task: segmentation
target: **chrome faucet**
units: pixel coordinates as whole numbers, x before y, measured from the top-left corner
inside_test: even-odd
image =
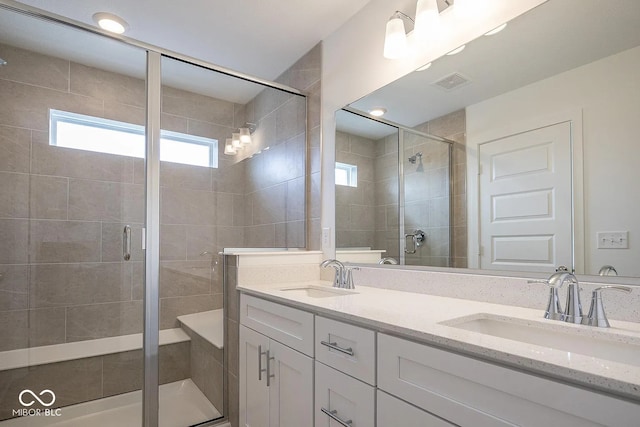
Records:
[[[339,288],[343,287],[344,279],[343,280],[344,272],[345,267],[343,263],[335,259],[325,259],[320,265],[321,268],[333,267],[335,269],[335,273],[334,278],[333,287]]]
[[[600,276],[608,276],[610,275],[617,276],[618,274],[617,270],[612,266],[610,265],[605,265],[600,268],[600,269],[598,273]]]
[[[604,307],[602,302],[601,291],[606,290],[615,290],[630,293],[632,288],[625,286],[618,286],[606,285],[608,286],[597,287],[592,293],[592,300],[588,315],[582,319],[582,324],[592,326],[607,328],[610,326],[604,310]]]
[[[359,270],[359,267],[347,267],[341,262],[335,259],[328,259],[323,261],[319,266],[323,268],[332,267],[335,269],[335,274],[333,283],[333,287],[340,288],[350,289],[354,289],[355,287],[353,279],[352,270]]]
[[[377,263],[383,265],[384,264],[397,265],[398,263],[398,262],[395,258],[391,257],[384,257]]]

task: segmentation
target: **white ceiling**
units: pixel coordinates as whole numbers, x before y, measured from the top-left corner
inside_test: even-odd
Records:
[[[429,70],[411,73],[351,104],[353,108],[367,112],[374,107],[384,107],[388,110],[385,119],[411,127],[498,95],[627,49],[640,45],[640,0],[618,0],[606,2],[599,0],[550,0],[510,22],[505,30],[493,36],[483,36],[467,45],[465,50],[455,56],[445,56],[435,61]],[[454,72],[459,73],[470,80],[466,85],[447,91],[433,84]],[[371,135],[370,131],[361,129],[369,138],[386,136],[383,134]]]
[[[127,37],[187,55],[263,79],[273,80],[314,46],[345,23],[370,0],[324,0],[320,1],[296,0],[193,0],[182,2],[166,0],[21,0],[22,3],[92,25],[92,15],[97,12],[108,12],[116,14],[126,20],[130,26]]]

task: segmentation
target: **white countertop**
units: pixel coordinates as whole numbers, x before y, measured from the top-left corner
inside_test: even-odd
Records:
[[[260,285],[237,285],[240,291],[336,318],[345,320],[381,331],[423,342],[520,369],[620,395],[640,401],[640,324],[636,323],[610,320],[611,328],[606,329],[547,320],[542,317],[544,306],[537,310],[518,307],[361,286],[357,286],[355,294],[324,298],[316,298],[281,291],[284,289],[311,285],[330,287],[330,282],[321,281]],[[501,318],[508,317],[519,318],[518,323],[550,330],[567,328],[578,335],[631,344],[639,350],[635,365],[611,361],[466,330],[441,324],[458,318],[476,315],[480,313]]]

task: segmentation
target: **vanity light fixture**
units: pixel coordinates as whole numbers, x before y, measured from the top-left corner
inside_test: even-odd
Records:
[[[488,36],[494,35],[500,32],[506,28],[507,24],[508,23],[505,23],[488,32],[483,35]]]
[[[405,26],[405,21],[410,21],[414,27],[413,31],[418,39],[423,42],[431,37],[436,33],[439,23],[440,12],[438,8],[437,0],[417,0],[416,9],[415,20],[401,11],[395,11],[389,19],[386,25],[385,41],[384,46],[384,57],[390,59],[398,59],[406,56],[409,52],[407,33]],[[453,4],[453,0],[444,0],[447,8]]]
[[[106,12],[99,12],[94,14],[92,18],[97,25],[101,28],[107,31],[117,34],[121,34],[125,32],[129,27],[128,23],[123,19],[113,14]]]
[[[247,122],[244,126],[239,129],[240,138],[240,142],[244,145],[250,145],[252,141],[251,136],[255,131],[257,127],[256,124]]]
[[[384,115],[387,111],[385,108],[379,107],[377,107],[370,110],[369,109],[369,114],[370,114],[375,117],[380,117]]]

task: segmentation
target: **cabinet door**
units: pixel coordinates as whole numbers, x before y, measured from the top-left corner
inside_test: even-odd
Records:
[[[369,385],[316,361],[315,366],[315,427],[337,427],[348,425],[355,427],[367,427],[374,426],[375,418],[374,395],[375,389]],[[336,419],[342,420],[342,422],[336,421]]]
[[[425,411],[421,410],[398,399],[381,391],[377,391],[377,427],[394,427],[401,425],[404,427],[454,427],[454,425]]]
[[[260,372],[261,367],[266,370],[266,355],[260,353],[269,350],[269,339],[262,335],[240,324],[240,335],[239,339],[240,349],[239,381],[240,405],[240,425],[244,427],[265,427],[269,425],[269,391],[266,384],[266,371]]]
[[[275,376],[270,379],[269,390],[270,427],[296,427],[313,425],[313,360],[309,357],[275,341],[271,340],[269,353],[271,358],[269,372]]]

